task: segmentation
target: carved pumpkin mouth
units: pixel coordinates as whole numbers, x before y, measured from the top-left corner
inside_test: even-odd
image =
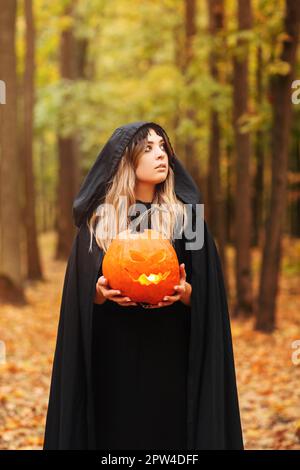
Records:
[[[144,273],[142,274],[136,279],[133,277],[127,268],[125,268],[131,278],[134,282],[137,282],[142,285],[149,285],[154,284],[156,285],[167,278],[170,273],[170,271],[165,272],[164,274],[160,273],[156,274],[150,273],[152,274],[147,275]]]

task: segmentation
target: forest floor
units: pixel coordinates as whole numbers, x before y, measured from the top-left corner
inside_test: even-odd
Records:
[[[300,354],[298,354],[298,366],[292,358],[296,351],[293,347],[293,342],[300,339],[300,322],[299,273],[294,265],[299,262],[299,241],[285,240],[283,264],[278,300],[277,321],[277,329],[271,334],[261,333],[253,330],[253,320],[231,319],[231,324],[244,443],[246,449],[300,449]],[[64,262],[53,260],[55,239],[53,234],[42,235],[40,242],[42,250],[45,282],[27,283],[26,288],[27,305],[21,308],[8,305],[0,305],[0,347],[2,351],[0,358],[0,449],[41,449],[43,444],[44,430],[51,374],[63,280],[66,266]],[[256,293],[259,264],[259,253],[253,249],[254,288]],[[228,250],[229,266],[229,284],[231,290],[233,283],[232,267],[233,251],[229,246]],[[4,357],[4,344],[6,352],[6,361]]]

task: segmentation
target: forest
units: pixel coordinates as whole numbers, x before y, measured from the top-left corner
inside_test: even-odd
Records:
[[[76,230],[72,217],[72,204],[84,178],[99,152],[115,128],[129,122],[144,120],[158,122],[166,129],[178,157],[193,177],[204,199],[205,217],[218,246],[228,296],[245,449],[300,449],[300,93],[300,2],[296,0],[91,0],[0,0],[0,449],[41,449],[64,273]]]

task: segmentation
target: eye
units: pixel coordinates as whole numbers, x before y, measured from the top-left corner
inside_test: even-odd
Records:
[[[160,250],[160,251],[154,254],[150,259],[151,262],[160,263],[166,258],[166,255],[165,250]]]
[[[162,150],[166,151],[166,145],[167,144],[163,143],[159,145],[164,149]],[[146,152],[149,147],[151,150],[151,145],[147,145],[145,148],[145,150]]]
[[[140,252],[132,250],[129,250],[129,254],[132,260],[137,262],[141,262],[146,261],[146,260],[142,254]]]

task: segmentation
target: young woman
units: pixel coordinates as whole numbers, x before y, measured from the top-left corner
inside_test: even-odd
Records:
[[[73,207],[74,220],[79,229],[73,245],[66,272],[53,368],[44,444],[46,449],[242,449],[243,445],[227,302],[218,252],[204,220],[202,246],[188,250],[184,228],[189,224],[193,229],[198,228],[196,207],[202,200],[192,179],[175,155],[167,135],[162,127],[152,122],[135,122],[116,129],[102,150],[82,185]],[[114,236],[114,215],[122,226],[146,217],[149,229],[154,224],[173,243],[180,265],[180,283],[174,287],[174,293],[156,305],[138,304],[110,287],[102,272],[103,257]],[[125,198],[129,206],[140,209],[139,219],[134,211],[132,216],[119,205],[121,197]],[[160,208],[168,207],[168,217],[160,217]],[[115,211],[101,211],[105,204],[110,204]],[[178,233],[178,221],[184,221]],[[101,235],[106,228],[106,238]]]

